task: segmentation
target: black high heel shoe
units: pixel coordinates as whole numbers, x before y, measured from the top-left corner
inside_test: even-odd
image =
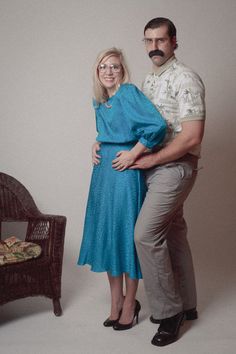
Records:
[[[128,329],[132,328],[135,319],[136,317],[136,324],[138,324],[139,317],[139,313],[141,309],[141,306],[138,300],[135,300],[136,305],[135,306],[133,320],[128,324],[123,324],[118,321],[113,325],[113,329],[116,330],[128,330]]]
[[[116,323],[117,322],[118,322],[121,316],[122,310],[122,308],[119,313],[119,315],[117,319],[115,320],[111,320],[108,318],[104,321],[103,325],[106,327],[113,327]]]

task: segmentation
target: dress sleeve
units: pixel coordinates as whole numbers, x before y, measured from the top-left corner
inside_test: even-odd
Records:
[[[98,123],[97,110],[99,106],[95,99],[93,97],[92,101],[92,105],[94,109],[95,113],[95,120],[96,128],[97,136],[99,132]],[[96,139],[97,141],[97,138]]]
[[[166,131],[167,125],[164,119],[159,112],[155,106],[151,102],[135,85],[131,84],[126,84],[123,88],[121,98],[121,102],[124,115],[127,120],[132,133],[134,134],[138,141],[148,148],[152,148],[156,145],[161,143],[164,139]]]

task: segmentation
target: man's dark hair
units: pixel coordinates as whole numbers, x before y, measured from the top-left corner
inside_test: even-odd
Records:
[[[168,29],[168,34],[171,39],[174,37],[176,37],[176,32],[177,34],[176,28],[173,22],[167,18],[162,17],[158,17],[149,21],[144,28],[144,35],[145,33],[148,28],[153,29],[158,28],[164,25],[166,25]],[[176,43],[176,49],[178,45]]]
[[[164,25],[167,25],[168,29],[168,34],[172,39],[175,35],[176,37],[176,28],[172,21],[169,20],[169,19],[161,17],[157,17],[149,21],[146,25],[144,29],[144,35],[148,28],[154,29],[160,27]]]

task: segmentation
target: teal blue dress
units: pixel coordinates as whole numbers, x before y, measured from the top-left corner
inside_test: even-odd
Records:
[[[137,87],[132,84],[122,84],[114,96],[108,99],[107,103],[99,104],[94,103],[96,115],[97,141],[101,142],[101,147],[99,152],[101,156],[100,163],[93,168],[86,212],[82,242],[78,261],[78,265],[90,265],[92,271],[99,272],[107,272],[114,277],[126,272],[131,279],[140,279],[142,276],[134,242],[134,226],[145,196],[146,188],[143,174],[141,170],[127,170],[120,172],[112,169],[112,161],[116,156],[117,151],[129,150],[139,141],[149,149],[163,141],[166,130],[166,123],[156,108]]]

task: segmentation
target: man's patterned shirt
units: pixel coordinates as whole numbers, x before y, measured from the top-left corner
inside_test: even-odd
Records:
[[[153,72],[147,75],[142,88],[145,95],[151,100],[168,123],[168,132],[164,144],[165,145],[172,141],[175,137],[182,129],[181,123],[184,122],[196,120],[205,120],[205,92],[204,85],[201,79],[197,74],[180,62],[174,57],[173,57],[159,68],[160,69],[158,73]],[[198,156],[200,155],[200,146],[199,146],[188,152]]]

